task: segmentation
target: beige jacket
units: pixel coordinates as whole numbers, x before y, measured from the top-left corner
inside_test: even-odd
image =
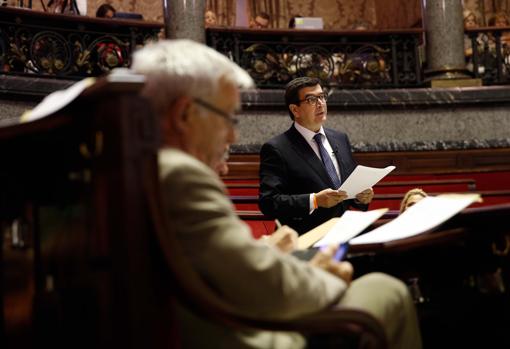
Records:
[[[236,216],[231,201],[225,196],[225,187],[217,175],[203,163],[181,151],[173,149],[164,149],[159,153],[160,174],[166,213],[174,226],[185,253],[191,260],[192,265],[213,291],[243,314],[258,318],[273,319],[288,319],[319,311],[337,302],[345,291],[346,285],[343,281],[320,269],[312,267],[307,264],[253,239],[248,226]],[[304,347],[304,339],[297,334],[250,331],[240,333],[199,319],[181,307],[180,316],[182,328],[182,340],[184,347],[199,348],[296,348]]]

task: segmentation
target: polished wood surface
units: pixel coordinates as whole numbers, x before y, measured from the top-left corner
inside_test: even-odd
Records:
[[[383,152],[363,153],[357,152],[353,154],[356,161],[361,165],[380,168],[392,165],[397,166],[391,175],[434,174],[475,173],[495,171],[510,171],[510,148],[494,148],[492,149],[439,150],[433,151],[399,152]],[[229,175],[222,177],[225,179],[258,179],[259,161],[259,154],[231,154],[229,161]]]

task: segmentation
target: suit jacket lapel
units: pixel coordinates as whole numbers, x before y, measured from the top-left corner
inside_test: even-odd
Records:
[[[328,183],[328,186],[334,186],[322,162],[301,134],[296,130],[294,126],[290,126],[292,127],[286,132],[289,138],[291,144],[293,148],[299,157],[303,158],[306,163],[322,178],[325,183]]]

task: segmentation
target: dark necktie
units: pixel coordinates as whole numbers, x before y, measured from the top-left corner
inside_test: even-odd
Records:
[[[318,133],[313,137],[318,146],[321,158],[326,170],[334,185],[333,189],[337,189],[340,187],[341,183],[333,163],[327,151],[323,145],[322,140],[322,134]]]

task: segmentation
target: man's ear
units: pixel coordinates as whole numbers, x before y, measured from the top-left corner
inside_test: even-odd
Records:
[[[171,107],[170,106],[169,114],[167,118],[172,126],[175,130],[177,132],[181,133],[187,128],[187,124],[189,115],[189,110],[192,101],[190,97],[185,96],[181,96],[175,100]]]
[[[290,104],[289,107],[289,109],[293,114],[295,118],[298,116],[298,106],[295,104]]]

